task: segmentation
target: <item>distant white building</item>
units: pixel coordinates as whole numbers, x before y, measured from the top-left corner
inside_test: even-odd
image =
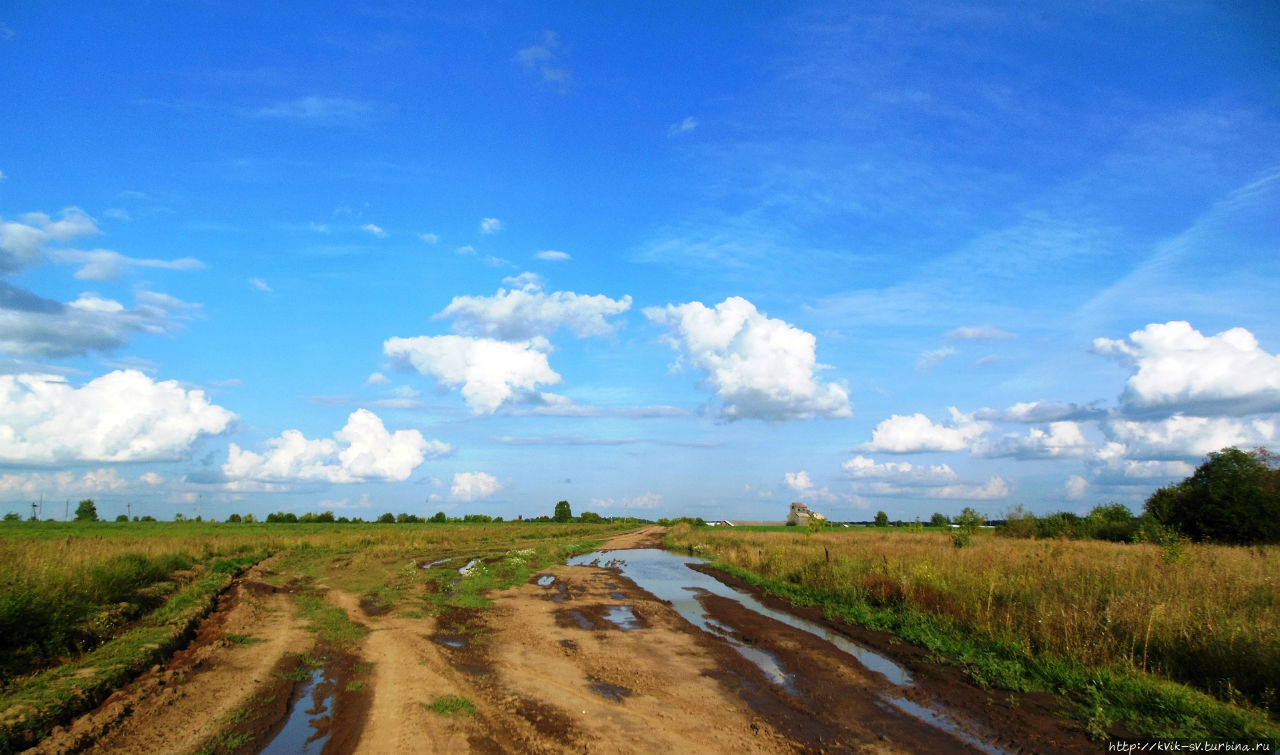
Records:
[[[820,513],[811,511],[804,502],[791,502],[790,509],[786,521],[787,525],[803,526],[807,526],[811,518],[821,521],[825,521],[826,517]]]

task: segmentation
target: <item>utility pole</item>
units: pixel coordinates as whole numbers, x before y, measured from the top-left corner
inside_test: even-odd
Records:
[[[131,519],[131,503],[126,503],[127,509],[127,515],[126,515],[128,519]]]
[[[38,521],[37,510],[37,503],[32,501],[31,505],[32,513],[31,518]]]
[[[70,521],[69,508],[69,499],[66,499],[64,510],[64,521]]]

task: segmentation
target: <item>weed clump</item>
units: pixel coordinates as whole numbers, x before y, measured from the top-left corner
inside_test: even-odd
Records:
[[[474,704],[465,697],[453,695],[446,695],[436,698],[432,703],[421,703],[422,707],[427,710],[443,715],[458,715],[473,716],[475,712]]]

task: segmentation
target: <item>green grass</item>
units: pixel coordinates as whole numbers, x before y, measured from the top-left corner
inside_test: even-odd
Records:
[[[447,695],[436,698],[432,703],[421,703],[422,707],[427,710],[443,715],[459,715],[472,716],[476,713],[473,703],[464,697],[452,695]]]
[[[253,740],[253,735],[248,732],[222,734],[196,751],[198,755],[218,755],[235,752]]]
[[[238,645],[249,646],[263,641],[263,639],[251,635],[234,633],[228,633],[223,636],[227,641]]]
[[[322,598],[312,595],[300,594],[295,597],[301,616],[308,621],[308,629],[316,634],[323,641],[342,646],[351,646],[357,644],[367,633],[367,629],[352,621],[345,610],[329,603]]]

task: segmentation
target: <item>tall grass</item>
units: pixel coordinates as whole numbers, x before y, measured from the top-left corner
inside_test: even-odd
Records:
[[[1272,712],[1280,712],[1280,600],[1280,548],[1189,545],[1174,553],[1155,545],[1059,540],[1016,540],[981,533],[968,548],[956,549],[946,533],[842,532],[813,535],[682,528],[672,531],[673,542],[697,549],[765,579],[799,586],[839,602],[905,609],[941,617],[975,636],[988,637],[1030,661],[1064,657],[1089,667],[1123,667],[1192,685],[1227,702],[1245,702]]]

